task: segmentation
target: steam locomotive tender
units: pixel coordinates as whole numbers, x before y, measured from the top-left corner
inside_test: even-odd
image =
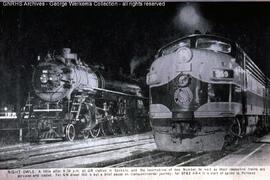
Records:
[[[269,80],[240,47],[237,43],[221,37],[212,35],[193,34],[179,39],[170,43],[159,50],[147,76],[147,83],[150,87],[150,118],[156,144],[160,150],[180,152],[188,151],[193,152],[219,150],[227,144],[234,143],[237,139],[249,134],[253,133],[257,130],[267,130],[269,127],[270,96],[269,87]]]
[[[34,70],[32,78],[32,83],[35,96],[29,96],[24,111],[23,120],[27,125],[28,132],[26,136],[33,140],[43,141],[59,139],[64,139],[72,141],[78,134],[87,139],[90,135],[97,138],[101,133],[106,134],[132,133],[143,129],[144,125],[147,121],[147,115],[144,104],[147,99],[142,96],[141,89],[138,85],[118,81],[106,80],[97,68],[88,66],[77,57],[77,54],[71,53],[70,49],[66,48],[60,54],[56,55],[48,54],[44,59],[40,60]]]

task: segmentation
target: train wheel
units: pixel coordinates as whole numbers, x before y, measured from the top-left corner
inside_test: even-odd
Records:
[[[90,134],[92,138],[95,138],[99,136],[101,131],[101,129],[99,125],[96,126],[90,130]]]
[[[240,137],[241,139],[242,129],[241,124],[239,120],[239,118],[234,118],[232,121],[230,126],[228,135],[225,136],[225,140],[224,147],[229,146],[235,144],[233,145],[237,145],[239,140]]]
[[[143,117],[134,118],[136,119],[135,131],[136,133],[140,132],[144,132],[146,128],[146,126],[145,119]]]
[[[88,139],[90,135],[90,132],[86,130],[85,129],[82,133],[83,137],[83,139]]]
[[[230,134],[231,134],[236,137],[241,137],[242,130],[241,125],[241,124],[238,118],[234,118],[230,127]]]
[[[128,134],[129,132],[127,125],[128,124],[126,124],[124,119],[122,119],[119,123],[121,134],[124,135]]]
[[[111,135],[110,134],[109,130],[108,132],[107,122],[102,122],[100,125],[102,135],[105,136]]]
[[[120,130],[117,122],[109,121],[108,122],[108,130],[114,135],[119,135],[120,134]]]
[[[65,133],[65,139],[68,141],[73,141],[74,140],[76,135],[75,128],[73,124],[69,124],[66,126]]]

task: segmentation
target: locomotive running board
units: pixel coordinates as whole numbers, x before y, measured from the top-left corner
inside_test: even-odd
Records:
[[[39,142],[43,142],[52,141],[61,141],[64,139],[62,138],[58,137],[60,138],[47,138],[41,139],[43,138],[39,139]]]
[[[62,109],[35,109],[32,111],[37,112],[62,112]]]

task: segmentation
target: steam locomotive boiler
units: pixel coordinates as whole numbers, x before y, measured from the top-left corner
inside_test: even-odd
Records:
[[[166,151],[173,151],[180,152],[189,151],[191,152],[219,150],[228,144],[234,143],[240,138],[246,135],[251,134],[258,130],[268,131],[269,127],[270,98],[269,84],[269,80],[241,48],[237,43],[219,36],[210,35],[194,34],[177,40],[170,43],[159,50],[147,76],[147,83],[150,87],[150,119],[154,134],[155,141],[159,149]]]
[[[97,68],[88,66],[77,57],[77,54],[71,53],[70,49],[66,48],[60,54],[56,55],[49,54],[36,65],[32,77],[32,81],[34,96],[29,95],[23,114],[23,121],[26,122],[28,131],[27,136],[32,140],[44,140],[65,139],[71,141],[77,136],[81,135],[85,138],[91,137],[96,137],[101,133],[106,134],[130,133],[142,130],[147,122],[147,113],[144,105],[147,99],[142,96],[139,85],[105,79]]]

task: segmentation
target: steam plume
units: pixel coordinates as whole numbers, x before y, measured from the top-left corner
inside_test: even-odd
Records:
[[[176,27],[184,32],[188,33],[192,33],[196,30],[198,30],[204,33],[211,30],[211,25],[209,21],[202,16],[197,6],[191,5],[187,5],[183,7],[182,7],[178,10],[177,14],[174,19],[174,24]]]
[[[135,56],[131,59],[130,64],[130,74],[133,74],[135,69],[141,64],[145,62],[146,62],[150,55],[149,56],[149,52],[147,55],[141,57]]]

